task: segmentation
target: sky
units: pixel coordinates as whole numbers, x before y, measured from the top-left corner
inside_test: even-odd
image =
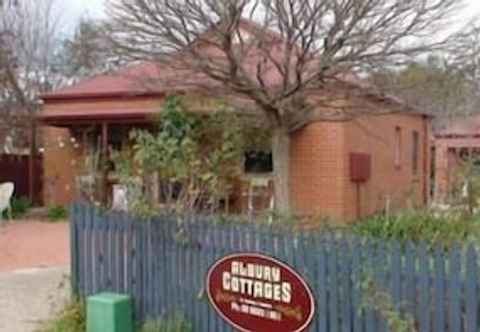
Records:
[[[96,17],[101,17],[105,16],[104,9],[104,0],[70,0],[64,6],[69,16],[77,18],[77,19],[84,15]]]
[[[68,17],[68,21],[67,25],[71,27],[83,16],[99,18],[105,17],[106,15],[104,6],[105,0],[67,0],[62,7],[62,13],[66,15],[63,17]],[[480,15],[480,0],[465,0],[466,6],[458,20],[460,26],[463,25],[476,15]]]

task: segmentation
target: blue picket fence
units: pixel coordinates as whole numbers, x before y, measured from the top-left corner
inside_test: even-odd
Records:
[[[207,218],[193,217],[180,223],[172,216],[157,217],[142,221],[124,214],[102,212],[88,205],[74,204],[71,215],[72,283],[74,289],[81,297],[104,291],[113,291],[132,295],[135,307],[135,318],[139,321],[181,314],[192,323],[194,331],[207,332],[233,331],[214,311],[208,302],[204,286],[207,269],[221,256],[240,251],[259,252],[273,256],[293,266],[305,279],[313,290],[316,301],[316,316],[308,331],[323,332],[387,332],[393,319],[414,320],[414,329],[420,332],[475,332],[479,330],[479,295],[477,251],[474,246],[454,246],[448,250],[441,248],[428,248],[424,245],[372,242],[353,237],[340,236],[331,232],[280,232],[273,228],[250,225],[211,224]],[[389,316],[386,311],[395,313]]]

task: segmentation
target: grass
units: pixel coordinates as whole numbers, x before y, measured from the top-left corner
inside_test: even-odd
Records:
[[[84,301],[77,300],[67,305],[54,317],[50,320],[44,323],[36,332],[85,332],[87,320],[86,313],[86,307]],[[136,330],[138,332],[193,332],[193,330],[190,323],[184,319],[180,314],[170,319],[166,320],[149,320]]]
[[[356,234],[367,237],[372,238],[388,240],[396,240],[403,243],[409,241],[416,243],[421,242],[425,242],[430,245],[437,244],[448,246],[454,243],[463,242],[472,238],[477,238],[480,233],[480,224],[477,217],[464,214],[454,214],[436,213],[429,211],[407,211],[388,217],[384,215],[377,215],[361,220],[352,226],[351,230]]]
[[[80,301],[74,301],[66,306],[58,315],[47,322],[36,332],[86,332],[86,310],[84,302]]]
[[[166,320],[150,320],[144,323],[142,327],[137,332],[192,332],[193,330],[189,322],[185,320],[182,316],[175,316],[174,318]]]
[[[20,218],[25,215],[32,206],[32,205],[31,201],[27,198],[26,197],[22,197],[18,198],[14,197],[11,201],[11,207],[12,219],[16,219]],[[4,211],[3,214],[3,218],[7,218],[9,217],[8,212],[9,211]]]
[[[63,206],[59,205],[51,205],[48,207],[47,216],[48,220],[53,222],[66,219],[68,218],[68,213],[67,209]]]

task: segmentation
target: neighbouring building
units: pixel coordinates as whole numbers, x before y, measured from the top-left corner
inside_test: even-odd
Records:
[[[470,115],[472,116],[455,117],[439,120],[435,127],[434,134],[434,149],[435,153],[434,164],[435,173],[434,199],[437,204],[446,204],[450,202],[454,191],[463,185],[456,180],[461,179],[460,168],[464,161],[480,151],[480,115]]]
[[[368,89],[353,81],[339,79],[331,89],[341,95],[345,107],[360,105],[370,111],[353,118],[340,117],[326,121],[314,114],[310,123],[292,135],[290,185],[292,205],[296,214],[307,216],[329,216],[348,221],[387,209],[395,209],[411,206],[424,206],[428,202],[430,190],[430,117],[406,107],[393,98],[372,93]],[[152,115],[159,111],[165,96],[176,93],[189,94],[188,90],[175,83],[175,74],[151,63],[140,63],[120,70],[114,73],[96,76],[72,86],[58,90],[43,96],[44,105],[38,119],[45,125],[43,129],[45,146],[44,159],[45,203],[67,204],[75,198],[75,184],[84,167],[82,159],[88,149],[106,155],[110,147],[118,148],[127,142],[126,138],[130,129],[141,127],[148,128],[152,122]],[[271,195],[271,158],[263,155],[263,169],[257,170],[247,156],[244,181],[262,188],[262,195]],[[255,195],[251,187],[238,190],[234,195],[241,210],[245,210],[244,196]],[[153,78],[160,75],[164,78],[172,75],[172,84],[147,86],[145,78]],[[312,103],[326,91],[322,91],[309,97]],[[318,115],[325,110],[319,107]]]

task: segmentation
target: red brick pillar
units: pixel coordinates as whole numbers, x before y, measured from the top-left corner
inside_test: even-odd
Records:
[[[435,146],[435,188],[434,197],[435,203],[440,204],[446,203],[448,192],[449,181],[448,176],[449,172],[448,167],[448,145],[440,140],[437,140]]]

